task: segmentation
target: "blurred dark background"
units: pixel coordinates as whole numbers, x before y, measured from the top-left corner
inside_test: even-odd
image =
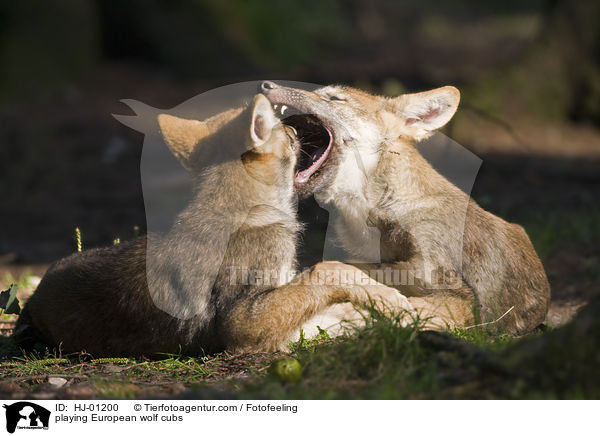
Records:
[[[561,324],[600,287],[600,268],[600,2],[590,0],[478,1],[310,0],[306,1],[108,0],[4,0],[0,4],[0,283],[7,282],[28,270],[40,275],[48,263],[74,251],[74,227],[80,227],[86,248],[131,238],[134,226],[146,227],[138,164],[144,137],[112,119],[111,113],[131,113],[119,100],[129,98],[167,109],[214,87],[247,80],[284,79],[324,84],[341,83],[390,96],[451,84],[462,92],[460,111],[444,132],[484,160],[472,194],[485,209],[525,226],[546,266],[553,290],[553,305],[550,318]],[[326,221],[326,217],[309,202],[302,205],[303,218]],[[306,244],[316,244],[314,235],[306,233]]]

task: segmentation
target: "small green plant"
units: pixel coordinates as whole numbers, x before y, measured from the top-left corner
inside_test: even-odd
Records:
[[[82,241],[82,237],[80,229],[77,226],[75,229],[75,230],[76,251],[81,253],[83,248]]]
[[[56,357],[56,355],[47,353],[43,355],[34,352],[14,359],[13,361],[5,362],[1,364],[5,371],[1,374],[5,377],[25,377],[34,375],[49,374],[60,372],[63,372],[70,363],[68,359]]]
[[[327,331],[323,329],[319,326],[317,326],[318,334],[312,338],[308,339],[304,337],[304,332],[302,329],[300,333],[300,338],[295,342],[291,342],[287,345],[289,349],[294,352],[298,352],[302,350],[312,352],[317,345],[326,342],[331,339]]]
[[[19,301],[17,297],[17,293],[18,287],[16,284],[12,284],[9,289],[5,290],[0,293],[0,309],[3,313],[8,314],[13,314],[17,315],[20,314],[20,308]]]
[[[174,379],[189,382],[195,382],[204,381],[207,376],[211,374],[210,370],[206,368],[203,361],[194,358],[177,355],[167,355],[170,357],[160,360],[152,360],[133,364],[128,370],[130,374],[144,375],[149,374],[156,374],[160,373],[168,376]]]
[[[92,359],[90,363],[93,364],[99,365],[108,364],[129,364],[134,362],[134,361],[128,358],[98,358],[96,359]]]
[[[495,350],[500,350],[512,343],[515,342],[516,338],[508,334],[495,335],[485,328],[479,327],[467,328],[461,327],[449,331],[450,334],[455,337],[466,341],[471,342],[480,347]]]
[[[33,361],[31,362],[35,362],[38,365],[46,366],[64,364],[68,364],[70,363],[68,359],[51,357],[52,358],[47,358]]]

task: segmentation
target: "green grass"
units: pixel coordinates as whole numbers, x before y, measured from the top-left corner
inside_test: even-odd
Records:
[[[125,373],[134,376],[143,376],[151,374],[165,374],[179,381],[184,381],[192,383],[205,381],[212,373],[209,366],[206,366],[203,360],[190,357],[180,356],[172,356],[162,360],[141,362],[133,365]]]
[[[206,387],[214,383],[226,384],[241,397],[298,398],[397,398],[410,397],[435,388],[437,383],[436,366],[439,359],[432,357],[432,350],[422,345],[418,335],[423,321],[417,320],[406,328],[401,325],[402,316],[390,317],[372,309],[364,327],[351,329],[342,337],[332,339],[323,329],[317,337],[310,339],[302,338],[291,345],[289,355],[299,360],[304,370],[301,383],[289,385],[267,375],[269,365],[282,353],[264,353],[257,356],[249,355],[231,356],[224,354],[199,359],[180,355],[167,355],[161,360],[138,360],[126,358],[89,359],[84,355],[71,356],[67,359],[55,354],[33,353],[10,359],[0,364],[0,376],[4,379],[31,377],[30,384],[44,382],[38,376],[57,374],[76,376],[93,384],[96,395],[114,398],[131,398],[137,394],[140,385],[181,382],[190,388]],[[242,372],[247,378],[235,379]]]
[[[291,345],[289,353],[265,353],[230,355],[225,353],[199,358],[180,355],[166,355],[160,359],[103,358],[94,360],[83,354],[66,356],[50,353],[33,353],[4,359],[0,364],[0,379],[16,382],[21,388],[21,398],[40,389],[50,389],[46,379],[50,375],[65,377],[73,387],[82,382],[91,389],[84,397],[115,398],[132,398],[173,394],[163,390],[173,388],[191,390],[204,398],[225,395],[242,399],[268,398],[273,399],[394,399],[515,398],[593,398],[599,388],[589,387],[560,369],[568,366],[573,373],[585,375],[581,379],[592,380],[593,364],[587,363],[590,350],[595,350],[596,343],[592,332],[584,331],[588,345],[582,349],[569,335],[577,336],[579,328],[562,329],[533,335],[525,339],[504,335],[495,336],[482,329],[456,329],[446,333],[422,331],[423,320],[417,319],[407,326],[402,325],[403,315],[390,316],[371,309],[362,327],[351,327],[342,337],[332,338],[323,330],[315,339],[302,338]],[[284,382],[269,371],[270,364],[284,355],[298,360],[302,367],[302,376],[298,382]],[[554,352],[565,347],[574,348],[566,355]],[[582,326],[588,329],[597,326],[586,321]],[[577,357],[568,361],[570,355]],[[540,373],[539,368],[548,368]]]
[[[437,389],[439,380],[437,375],[438,359],[434,357],[431,349],[423,344],[419,337],[422,320],[417,320],[407,327],[402,327],[402,315],[390,317],[372,309],[364,327],[354,329],[344,336],[333,339],[323,336],[319,340],[298,344],[290,355],[298,360],[303,368],[303,379],[297,384],[282,384],[278,379],[266,377],[247,387],[238,395],[249,398],[257,395],[281,399],[291,398],[295,399],[392,398],[409,398],[417,396],[424,392],[433,392]]]
[[[38,358],[30,355],[29,357],[19,358],[13,361],[0,363],[0,367],[3,373],[8,377],[24,377],[45,374],[60,373],[66,366],[70,365],[70,360],[50,357],[44,358]]]
[[[134,398],[143,387],[148,389],[180,383],[188,387],[205,385],[212,373],[217,359],[210,361],[183,356],[168,356],[163,359],[157,360],[122,358],[109,358],[91,359],[85,354],[72,355],[60,358],[56,353],[43,352],[19,353],[13,350],[12,357],[8,357],[3,346],[4,359],[0,364],[0,379],[19,383],[25,398],[30,390],[40,387],[52,390],[47,383],[48,376],[66,377],[76,383],[84,382],[91,385],[95,396],[109,398]],[[3,338],[2,342],[7,342],[8,338]]]
[[[504,349],[509,345],[513,343],[517,340],[514,336],[507,334],[494,335],[488,330],[479,327],[467,328],[456,328],[448,332],[454,337],[472,343],[483,348],[495,351],[500,351]]]
[[[304,338],[304,333],[302,330],[299,340],[296,342],[289,342],[288,347],[292,352],[313,351],[319,345],[330,340],[330,336],[326,330],[321,329],[321,327],[317,326],[319,333],[315,337],[311,338]]]

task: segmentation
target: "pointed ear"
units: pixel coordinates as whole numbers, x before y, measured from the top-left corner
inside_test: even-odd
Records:
[[[252,115],[250,129],[250,135],[255,147],[259,146],[266,142],[270,136],[274,126],[279,123],[279,119],[276,117],[271,105],[267,98],[263,94],[259,94],[254,97],[251,107],[252,107]]]
[[[191,165],[189,159],[196,145],[205,137],[209,134],[208,128],[204,122],[184,119],[166,114],[159,114],[158,119],[159,127],[167,145],[171,151],[180,161],[185,168],[190,169]]]
[[[419,140],[425,138],[434,131],[444,126],[452,117],[456,112],[460,99],[460,92],[455,87],[449,86],[439,88],[424,92],[412,94],[406,94],[396,98],[394,103],[396,104],[396,114],[402,116],[404,124],[404,131]]]

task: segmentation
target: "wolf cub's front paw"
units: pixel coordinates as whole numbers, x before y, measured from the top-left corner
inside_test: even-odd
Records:
[[[403,325],[410,323],[417,314],[408,299],[397,290],[382,284],[373,279],[360,269],[354,266],[335,261],[317,263],[311,272],[312,283],[317,283],[323,285],[340,287],[344,289],[350,302],[363,308],[373,305],[379,310],[386,313],[397,314],[402,313],[406,315],[403,319]]]
[[[353,280],[352,284],[349,288],[351,302],[367,308],[372,305],[379,310],[385,313],[398,314],[403,314],[403,325],[406,325],[416,318],[417,313],[409,301],[406,296],[402,295],[397,289],[389,287],[378,282],[357,268],[351,267],[354,268]]]
[[[409,322],[411,317],[416,319],[417,313],[406,296],[402,295],[398,290],[379,284],[377,284],[364,286],[363,288],[367,295],[367,300],[366,304],[374,304],[376,308],[385,313],[397,314],[404,313],[407,320],[406,325]]]

